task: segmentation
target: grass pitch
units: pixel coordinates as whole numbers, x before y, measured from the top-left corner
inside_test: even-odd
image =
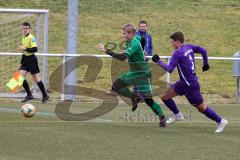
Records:
[[[176,123],[164,129],[160,129],[152,112],[145,106],[141,105],[136,112],[132,113],[127,105],[122,104],[108,114],[88,122],[80,122],[62,121],[55,116],[54,111],[56,104],[41,105],[37,102],[33,102],[39,112],[32,118],[22,118],[20,111],[21,103],[11,103],[0,102],[0,160],[66,160],[76,159],[87,160],[97,159],[102,160],[121,160],[125,159],[156,160],[162,159],[197,160],[239,160],[240,132],[239,104],[217,105],[212,106],[230,122],[223,134],[214,134],[213,132],[216,128],[215,123],[209,120],[194,109],[191,110],[192,120]],[[123,24],[129,22],[137,24],[142,18],[149,22],[149,32],[153,35],[154,52],[163,55],[170,55],[172,49],[169,43],[169,36],[173,31],[182,30],[186,35],[186,42],[202,45],[209,51],[209,56],[231,56],[239,50],[240,32],[239,22],[240,8],[239,0],[176,0],[172,1],[166,0],[139,1],[119,0],[115,1],[109,0],[80,0],[79,5],[79,42],[78,49],[79,53],[101,54],[96,47],[98,43],[116,42],[120,44],[120,29]],[[67,19],[67,1],[35,0],[30,1],[24,0],[12,0],[0,1],[0,5],[4,8],[21,8],[50,9],[49,24],[49,53],[62,53],[66,51]],[[223,93],[234,94],[235,79],[231,77],[231,62],[210,62],[211,70],[201,77],[200,82],[204,92],[211,94],[219,94]],[[92,103],[73,104],[72,111],[76,113],[85,111],[97,107]],[[49,71],[53,71],[60,61],[49,59]],[[182,111],[189,119],[190,105],[180,105]],[[101,84],[111,81],[106,75],[98,78]],[[104,75],[110,72],[107,66],[103,71]],[[166,114],[170,115],[165,107]]]
[[[142,104],[137,111],[132,113],[126,104],[121,104],[111,112],[88,122],[79,122],[63,121],[57,118],[54,113],[55,103],[42,105],[38,102],[33,102],[38,111],[34,117],[30,118],[24,118],[21,114],[19,109],[22,103],[13,103],[15,104],[5,103],[0,104],[0,140],[2,145],[0,147],[0,160],[30,160],[50,159],[67,160],[74,159],[89,160],[93,159],[106,160],[139,159],[143,160],[176,159],[190,160],[194,159],[203,160],[217,160],[221,159],[238,160],[240,156],[239,152],[240,140],[239,134],[240,130],[239,119],[239,114],[240,110],[239,105],[214,105],[215,110],[229,120],[229,124],[224,131],[224,133],[218,134],[212,133],[216,128],[215,123],[209,120],[192,107],[191,111],[192,121],[189,120],[190,105],[180,105],[180,108],[188,120],[182,122],[178,122],[165,128],[159,128],[157,122],[149,108]],[[77,113],[84,112],[95,107],[93,103],[74,103],[71,109],[72,113]],[[170,112],[162,105],[165,112],[170,116]]]

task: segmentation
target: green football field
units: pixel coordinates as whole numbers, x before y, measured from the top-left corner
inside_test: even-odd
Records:
[[[240,141],[240,115],[240,108],[239,104],[211,105],[216,110],[228,120],[229,124],[222,134],[215,134],[216,124],[200,114],[196,109],[192,108],[188,105],[180,105],[181,110],[187,118],[187,121],[178,122],[165,128],[159,128],[156,117],[152,114],[151,110],[142,103],[135,112],[131,112],[131,108],[125,104],[120,104],[112,111],[102,116],[87,122],[69,121],[63,121],[55,116],[54,111],[56,104],[52,103],[44,104],[40,104],[37,100],[32,102],[37,108],[37,112],[33,118],[24,118],[20,112],[21,103],[16,102],[12,103],[2,102],[0,106],[0,160],[36,160],[40,159],[59,160],[68,160],[73,159],[90,160],[94,159],[103,160],[122,160],[127,159],[131,160],[135,159],[144,160],[176,159],[183,160],[221,160],[225,159],[230,160],[239,160],[240,155],[239,151]],[[75,114],[88,111],[96,107],[96,103],[74,103],[71,108],[71,112]],[[165,112],[170,116],[170,112],[162,105]]]

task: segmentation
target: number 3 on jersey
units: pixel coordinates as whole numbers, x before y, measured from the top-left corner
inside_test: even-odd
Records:
[[[195,65],[193,59],[191,55],[189,55],[189,60],[191,61],[192,65],[192,67],[191,68],[193,73],[195,73]]]

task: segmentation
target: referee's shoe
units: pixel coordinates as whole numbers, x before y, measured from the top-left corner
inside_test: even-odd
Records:
[[[46,103],[46,102],[49,98],[48,94],[47,96],[43,97],[42,102],[42,103]]]
[[[32,99],[34,99],[32,95],[29,96],[28,94],[25,98],[26,99],[24,99],[20,102],[26,102]]]

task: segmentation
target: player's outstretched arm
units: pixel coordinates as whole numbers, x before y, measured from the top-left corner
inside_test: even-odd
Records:
[[[169,65],[164,63],[164,62],[161,61],[159,56],[158,55],[154,55],[152,58],[152,61],[156,63],[168,72],[171,73],[175,70],[174,69],[176,66],[178,62],[177,58],[173,57],[172,58],[169,64]]]
[[[127,54],[125,53],[117,53],[105,48],[106,47],[102,44],[99,44],[99,49],[109,55],[121,61],[125,61],[123,60],[127,59]]]

